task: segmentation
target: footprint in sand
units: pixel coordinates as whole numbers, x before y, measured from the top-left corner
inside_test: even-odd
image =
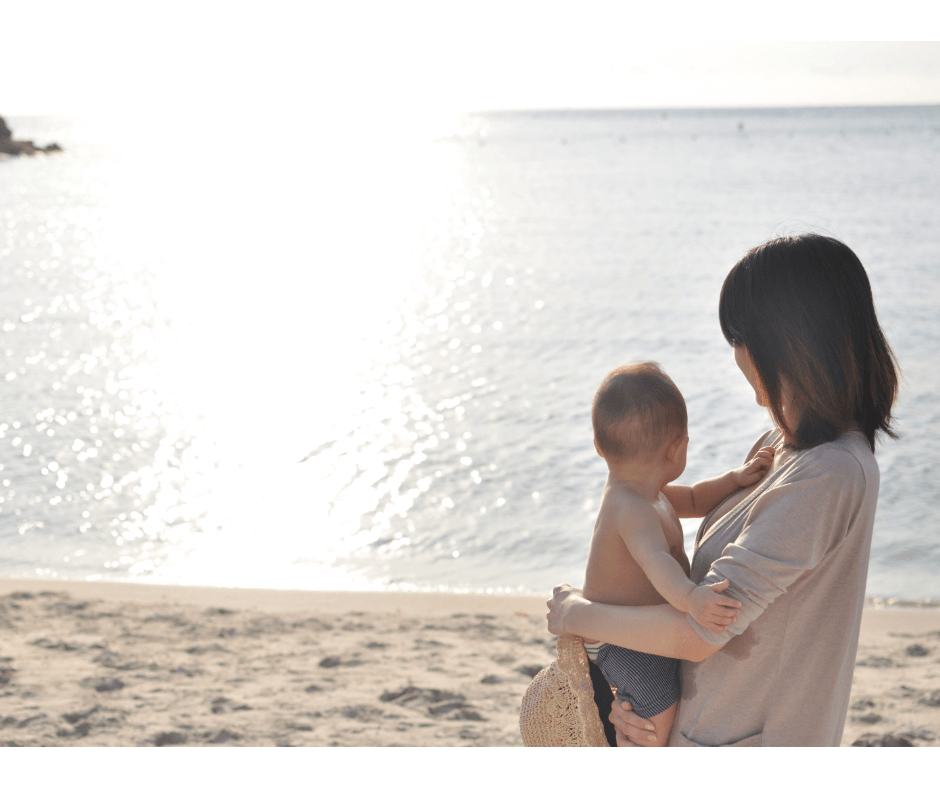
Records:
[[[52,641],[46,638],[41,638],[30,642],[30,645],[51,650],[72,651],[77,651],[82,649],[81,645],[73,643],[68,643],[60,640],[58,641]]]
[[[869,733],[862,736],[851,745],[854,747],[910,747],[914,746],[911,740],[905,736],[895,736],[891,734],[877,735],[879,734]]]
[[[122,689],[126,686],[121,680],[112,677],[106,678],[101,678],[92,677],[84,679],[80,682],[80,686],[92,688],[99,692],[112,692]]]
[[[382,710],[363,704],[353,706],[345,707],[338,711],[344,718],[370,721],[382,715]]]
[[[202,655],[209,652],[220,652],[231,653],[230,650],[214,643],[206,646],[195,646],[185,649],[185,652],[192,655]]]
[[[290,626],[295,629],[311,629],[318,632],[323,631],[329,631],[333,629],[333,625],[316,618],[310,618],[295,622]]]
[[[214,714],[225,713],[228,709],[229,699],[222,697],[217,697],[211,701],[211,712]]]
[[[885,657],[872,655],[868,657],[861,659],[856,662],[856,667],[873,667],[875,668],[890,667],[894,666],[894,661],[889,657]]]
[[[233,705],[233,701],[225,697],[220,697],[215,698],[210,701],[212,713],[216,714],[225,713],[231,711],[247,711],[253,708],[246,704]]]
[[[77,738],[83,738],[89,735],[92,727],[88,721],[76,724],[71,730],[63,728],[58,729],[56,733],[57,737],[62,738],[74,737]]]
[[[29,717],[19,721],[16,725],[17,728],[23,728],[46,719],[48,715],[44,713],[40,713],[40,714]]]
[[[468,704],[464,695],[435,689],[428,689],[409,686],[397,691],[390,692],[386,691],[380,696],[379,701],[395,703],[413,708],[427,703],[427,714],[433,717],[443,717],[448,720],[462,720],[485,721],[483,717]]]
[[[186,734],[174,731],[170,732],[163,732],[159,733],[153,738],[153,742],[156,747],[185,744],[187,740]]]
[[[940,707],[940,690],[933,690],[928,696],[919,700],[920,704],[932,707]]]
[[[205,738],[209,744],[224,744],[231,740],[235,741],[239,740],[243,737],[236,732],[225,729],[218,731],[210,731],[203,734],[203,738]]]
[[[937,737],[936,732],[926,727],[921,727],[900,732],[898,735],[914,740],[918,739],[926,741],[934,741]]]
[[[75,603],[60,601],[46,607],[47,612],[57,615],[68,615],[86,610],[90,603],[88,601]]]
[[[95,713],[101,708],[98,704],[84,712],[67,713],[62,714],[62,718],[69,724],[74,725],[84,720]]]

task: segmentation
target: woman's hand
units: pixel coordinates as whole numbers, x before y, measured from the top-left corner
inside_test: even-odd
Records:
[[[653,723],[636,715],[632,710],[632,706],[629,702],[614,700],[609,718],[616,730],[617,747],[648,746],[654,744],[656,735]]]
[[[591,604],[581,596],[581,590],[565,584],[553,588],[553,598],[546,603],[549,609],[547,616],[549,632],[557,636],[580,634],[571,627],[571,614],[578,606]]]

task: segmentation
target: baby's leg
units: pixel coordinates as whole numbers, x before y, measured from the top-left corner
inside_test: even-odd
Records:
[[[650,718],[655,728],[656,742],[650,741],[647,746],[656,747],[663,747],[667,745],[675,718],[678,705],[678,701],[666,710]]]

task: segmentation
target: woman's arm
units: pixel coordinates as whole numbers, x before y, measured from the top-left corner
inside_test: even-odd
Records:
[[[566,584],[554,589],[554,596],[548,603],[548,630],[555,635],[572,634],[647,653],[698,662],[718,651],[723,646],[705,642],[692,628],[685,614],[666,604],[654,606],[631,607],[604,604],[587,601],[578,590]],[[727,581],[713,585],[713,590],[720,592],[727,588]],[[737,609],[728,609],[732,622],[737,616]]]

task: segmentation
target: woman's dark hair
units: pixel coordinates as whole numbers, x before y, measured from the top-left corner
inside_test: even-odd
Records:
[[[896,361],[876,318],[869,280],[859,259],[846,245],[832,238],[809,234],[775,239],[747,252],[728,274],[721,290],[719,313],[722,332],[731,346],[743,346],[748,352],[775,423],[784,431],[788,444],[807,449],[835,439],[855,422],[864,433],[873,451],[878,430],[896,439],[890,412],[899,388]],[[782,382],[791,390],[793,409],[800,416],[799,425],[784,426]]]

